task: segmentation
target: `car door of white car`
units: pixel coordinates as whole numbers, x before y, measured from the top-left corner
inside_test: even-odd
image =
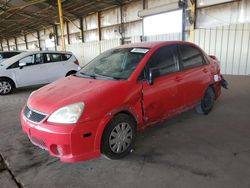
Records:
[[[22,87],[32,85],[44,84],[48,83],[47,74],[47,65],[44,63],[42,54],[38,53],[38,54],[29,55],[29,56],[22,58],[24,59],[19,60],[19,65],[23,64],[25,66],[18,66],[20,67],[15,69],[16,82],[18,83],[19,87]]]
[[[62,54],[60,53],[44,53],[44,61],[47,66],[47,79],[49,83],[59,79],[65,77],[67,73],[67,69],[65,68],[63,59],[62,58]]]

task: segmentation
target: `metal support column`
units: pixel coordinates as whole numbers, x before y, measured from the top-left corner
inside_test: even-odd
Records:
[[[120,26],[120,31],[119,32],[121,36],[121,44],[123,45],[125,42],[124,30],[123,15],[123,10],[121,5],[120,7],[120,23],[121,21]]]
[[[55,46],[59,45],[58,36],[58,34],[57,25],[53,25],[53,30],[54,36]]]
[[[58,11],[60,24],[61,34],[62,48],[63,51],[65,51],[65,45],[64,30],[64,21],[63,17],[62,4],[62,0],[57,0],[58,4]]]
[[[185,34],[186,36],[186,10],[188,5],[187,0],[179,0],[178,4],[180,9],[181,7],[182,9],[182,40],[185,41],[186,39]]]
[[[84,42],[84,34],[83,23],[83,19],[81,16],[79,20],[80,22],[81,38],[83,44]]]
[[[101,25],[100,16],[100,12],[97,12],[97,23],[98,29],[97,27],[98,33],[98,39],[99,43],[98,41],[99,51],[99,55],[101,52],[101,42],[102,38],[101,31]]]
[[[182,12],[182,25],[183,23],[182,28],[182,41],[185,41],[186,39],[186,35],[185,37],[186,33],[186,14],[187,0],[185,0],[183,1]]]
[[[142,19],[142,36],[140,36],[140,40],[141,42],[146,40],[146,37],[144,35],[144,19]],[[143,10],[148,9],[148,0],[143,0],[142,2]]]
[[[70,39],[69,26],[69,22],[66,22],[66,24],[67,36],[68,44],[70,44]]]
[[[191,9],[189,17],[190,25],[191,23],[190,27],[189,40],[190,42],[194,42],[194,36],[195,26],[196,22],[195,24],[196,16],[196,1],[198,0],[191,0]]]
[[[148,0],[143,0],[142,4],[143,2],[143,10],[148,8]]]
[[[17,39],[15,36],[14,38],[16,50],[18,50]]]
[[[40,34],[38,30],[37,32],[37,36],[38,42],[39,50],[42,50],[41,45]]]
[[[24,37],[26,48],[27,51],[28,49],[27,37],[25,33]]]
[[[3,51],[3,45],[1,41],[1,51]]]
[[[7,43],[8,51],[10,51],[9,40],[7,38]]]
[[[101,41],[102,40],[101,31],[101,25],[100,16],[100,12],[97,12],[97,16],[98,30],[98,40]]]

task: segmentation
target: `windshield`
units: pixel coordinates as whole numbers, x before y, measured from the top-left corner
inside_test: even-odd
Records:
[[[135,69],[141,60],[149,50],[150,49],[140,48],[123,48],[119,49],[113,49],[105,52],[98,56],[88,64],[80,70],[77,74],[79,76],[86,76],[94,78],[101,78],[99,77],[110,79],[128,79],[129,77]]]

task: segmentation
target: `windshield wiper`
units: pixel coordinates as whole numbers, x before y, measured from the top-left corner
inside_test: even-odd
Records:
[[[121,80],[122,78],[111,76],[104,75],[95,73],[95,75],[99,77],[103,77],[108,79],[117,80]]]
[[[85,77],[96,79],[96,76],[95,75],[91,75],[81,72],[79,73]]]

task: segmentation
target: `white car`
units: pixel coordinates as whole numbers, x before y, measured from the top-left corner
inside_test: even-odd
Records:
[[[71,52],[46,51],[34,51],[32,52],[24,52],[20,54],[10,58],[0,63],[0,95],[5,95],[10,93],[14,88],[18,88],[27,86],[45,84],[50,83],[54,81],[63,77],[68,76],[75,73],[80,69],[79,62]]]

